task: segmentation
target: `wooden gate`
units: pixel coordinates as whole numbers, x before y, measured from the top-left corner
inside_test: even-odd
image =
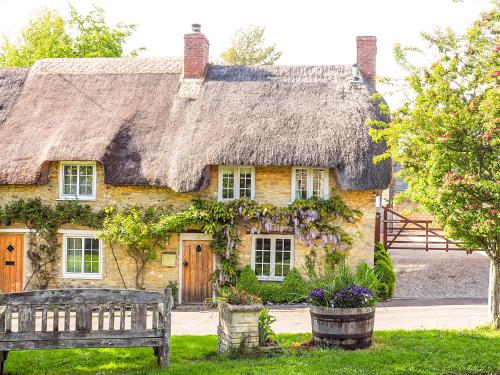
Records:
[[[213,272],[213,255],[210,249],[210,241],[183,241],[183,255],[182,259],[183,263],[182,298],[182,303],[203,303],[208,298],[212,297],[212,285],[211,276]]]
[[[23,241],[23,235],[0,234],[0,292],[6,293],[15,292],[20,292],[23,288],[23,258],[24,254]]]
[[[458,243],[448,239],[443,236],[443,230],[433,224],[433,220],[425,219],[410,219],[384,205],[381,219],[379,214],[376,220],[376,240],[377,238],[377,232],[382,234],[382,242],[386,249],[401,250],[441,250],[445,251],[456,250],[464,250],[470,252],[472,250],[466,250]],[[378,238],[380,241],[380,234]]]

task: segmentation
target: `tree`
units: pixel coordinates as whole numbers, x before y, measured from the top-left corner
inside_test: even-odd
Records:
[[[220,55],[226,65],[272,65],[281,57],[282,53],[276,50],[276,45],[274,44],[265,47],[265,38],[264,36],[265,28],[261,27],[249,27],[251,28],[238,30],[233,37],[232,46]]]
[[[66,20],[56,11],[46,10],[42,12],[34,19],[30,20],[28,24],[21,32],[20,39],[13,41],[6,37],[0,51],[0,66],[12,67],[19,66],[31,66],[36,60],[44,58],[73,57],[118,57],[124,54],[123,48],[127,38],[131,36],[135,29],[135,25],[118,24],[113,29],[106,24],[103,9],[95,6],[87,15],[79,14],[76,9],[70,6],[70,15]],[[131,55],[136,55],[138,51],[132,51]]]
[[[466,248],[484,250],[491,260],[490,293],[490,307],[494,324],[500,328],[500,226],[499,222],[500,202],[500,93],[499,85],[500,47],[497,32],[500,21],[498,4],[489,12],[484,14],[461,36],[450,30],[438,30],[432,34],[423,33],[423,37],[438,57],[429,67],[419,68],[409,63],[404,48],[395,49],[397,59],[409,73],[407,81],[413,97],[391,114],[391,123],[372,121],[371,135],[375,141],[385,141],[388,146],[387,152],[377,157],[376,161],[390,156],[402,166],[401,174],[410,187],[399,199],[409,199],[420,204],[431,213],[444,230],[446,236],[459,242]],[[388,107],[382,103],[381,108],[388,113]]]

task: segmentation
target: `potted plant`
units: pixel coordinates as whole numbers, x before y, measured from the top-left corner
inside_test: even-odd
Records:
[[[315,344],[323,346],[336,346],[348,349],[368,348],[372,342],[373,328],[375,312],[375,305],[378,300],[375,292],[378,281],[372,269],[366,265],[360,266],[355,274],[345,263],[337,268],[333,278],[321,287],[313,289],[309,295],[313,340]]]
[[[259,317],[260,313],[263,308],[261,299],[256,296],[232,287],[221,292],[221,296],[217,298],[219,314],[218,337],[218,349],[219,353],[224,353],[234,349],[248,351],[259,346]]]

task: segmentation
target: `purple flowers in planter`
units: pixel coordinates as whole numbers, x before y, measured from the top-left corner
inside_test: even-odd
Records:
[[[319,288],[313,289],[309,294],[309,300],[311,304],[318,306],[341,308],[358,308],[372,306],[376,303],[377,300],[375,294],[370,289],[354,284],[349,287],[338,290],[333,290],[327,287],[325,289]]]
[[[325,291],[322,289],[318,288],[313,290],[310,292],[310,297],[317,299],[324,299],[325,297]]]
[[[375,302],[374,297],[374,293],[370,290],[361,286],[354,284],[347,288],[341,289],[333,293],[332,298],[332,306],[338,308],[359,308],[363,307],[370,306]]]

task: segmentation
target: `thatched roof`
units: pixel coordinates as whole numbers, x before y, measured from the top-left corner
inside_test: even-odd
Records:
[[[195,191],[206,184],[208,166],[221,164],[285,166],[298,165],[336,168],[340,189],[351,190],[385,189],[391,177],[390,162],[372,165],[372,157],[382,151],[382,146],[371,143],[365,123],[368,118],[380,118],[377,106],[370,98],[375,89],[368,83],[353,84],[351,66],[324,66],[210,67],[205,81],[190,95],[178,94],[186,91],[186,83],[181,83],[182,60],[176,59],[123,58],[119,59],[55,59],[38,61],[31,69],[20,94],[6,119],[0,118],[0,184],[31,184],[44,182],[49,162],[63,160],[94,160],[102,163],[105,170],[105,182],[114,185],[146,185],[167,186],[177,191]],[[4,97],[15,99],[18,88],[7,94],[1,82],[18,70],[0,70],[0,105]]]
[[[4,122],[10,112],[20,93],[28,73],[29,69],[25,68],[14,68],[8,69],[4,68],[0,68],[0,125]]]

